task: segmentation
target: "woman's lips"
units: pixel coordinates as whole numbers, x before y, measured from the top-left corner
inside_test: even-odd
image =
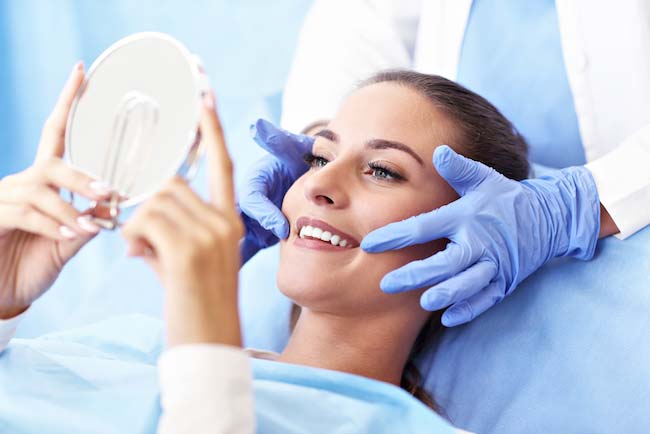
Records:
[[[297,233],[295,244],[302,247],[310,248],[319,250],[338,251],[348,250],[359,246],[359,242],[351,235],[321,220],[315,218],[302,216],[297,220],[295,232]]]

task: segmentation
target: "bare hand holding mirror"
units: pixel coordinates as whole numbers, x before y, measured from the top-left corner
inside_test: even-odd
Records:
[[[92,203],[94,222],[106,229],[117,228],[120,209],[138,204],[153,194],[169,179],[176,174],[192,177],[200,153],[198,133],[202,94],[208,89],[207,80],[197,59],[180,42],[163,33],[138,33],[125,38],[112,45],[91,65],[85,81],[77,95],[70,111],[65,137],[66,157],[72,166],[100,180],[117,192],[106,203]]]

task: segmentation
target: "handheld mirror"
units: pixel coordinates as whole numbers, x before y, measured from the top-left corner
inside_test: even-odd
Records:
[[[208,88],[207,81],[198,61],[180,42],[163,33],[138,33],[118,41],[101,54],[91,66],[70,110],[65,137],[66,156],[71,165],[84,172],[99,179],[119,193],[104,203],[90,203],[93,210],[106,209],[103,213],[93,212],[95,222],[106,229],[113,229],[117,226],[120,209],[138,204],[161,188],[164,183],[176,174],[192,177],[200,154],[198,129],[202,95]]]

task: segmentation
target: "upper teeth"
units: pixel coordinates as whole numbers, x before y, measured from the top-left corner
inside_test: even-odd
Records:
[[[323,241],[328,242],[335,246],[346,247],[348,243],[347,240],[343,239],[338,235],[333,234],[328,231],[324,231],[320,228],[307,225],[302,227],[299,234],[300,238],[310,237],[319,239]]]

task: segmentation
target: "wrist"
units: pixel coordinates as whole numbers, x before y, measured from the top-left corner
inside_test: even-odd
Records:
[[[210,343],[242,347],[241,327],[238,312],[237,301],[209,303],[192,300],[185,301],[173,303],[174,311],[167,314],[167,343],[169,347],[185,344]]]
[[[559,252],[556,256],[568,256],[587,261],[593,257],[601,228],[601,207],[595,182],[590,171],[583,166],[566,168],[561,171],[564,176],[558,184],[559,188],[557,199],[565,209],[559,214],[565,216],[565,221],[561,222],[565,229],[567,239],[566,248]]]
[[[0,306],[0,320],[8,320],[14,318],[23,313],[29,308],[29,305],[25,306]]]

